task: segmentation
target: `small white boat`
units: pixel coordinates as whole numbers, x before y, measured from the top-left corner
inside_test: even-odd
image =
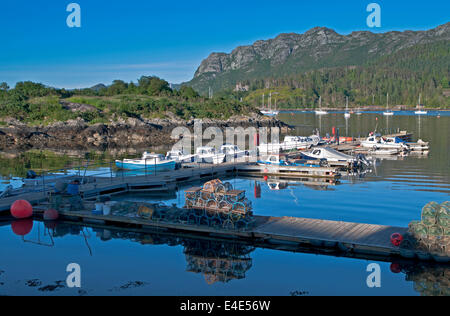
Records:
[[[266,110],[262,110],[260,111],[263,115],[268,116],[277,116],[279,113],[279,111]]]
[[[322,110],[322,97],[320,97],[319,100],[319,110],[316,110],[315,113],[317,115],[326,115],[329,113],[326,111]]]
[[[419,115],[427,115],[428,113],[428,112],[421,109],[421,94],[419,97],[419,101],[418,106],[419,110],[414,112],[416,113],[414,114]]]
[[[145,152],[141,159],[132,159],[116,160],[116,165],[119,169],[132,170],[139,170],[147,172],[158,171],[166,171],[175,170],[176,166],[176,161],[167,159],[164,155]]]
[[[351,115],[348,109],[348,97],[346,97],[346,111],[344,115],[345,118],[350,118],[351,116]]]
[[[171,160],[173,160],[177,162],[184,163],[196,162],[198,158],[198,155],[186,154],[181,150],[171,150],[173,151],[169,151],[166,156],[166,159]]]
[[[358,161],[358,159],[354,157],[340,152],[336,150],[329,147],[324,147],[326,148],[317,148],[310,152],[302,152],[302,154],[303,158],[307,159],[318,160],[325,160],[331,162],[346,162],[353,163]]]
[[[361,141],[361,146],[365,148],[370,148],[375,150],[382,149],[387,149],[410,150],[409,145],[403,142],[398,142],[393,138],[389,138],[373,136],[371,136],[366,139],[367,140]]]
[[[286,136],[284,140],[281,144],[282,150],[306,149],[313,146],[317,146],[320,141],[320,138],[314,135],[316,137],[310,136],[312,137],[292,136]]]
[[[383,115],[386,116],[393,116],[394,114],[394,112],[390,111],[389,108],[389,94],[387,94],[387,107],[385,112],[383,112]]]
[[[201,162],[207,163],[220,164],[224,162],[225,160],[225,154],[221,153],[216,153],[215,148],[211,147],[198,147],[196,151],[196,153],[198,157],[198,161]]]
[[[243,157],[247,155],[246,151],[240,150],[238,146],[234,145],[226,144],[222,146],[221,145],[220,153],[225,155],[225,160],[228,161],[233,161],[236,159],[242,158]]]

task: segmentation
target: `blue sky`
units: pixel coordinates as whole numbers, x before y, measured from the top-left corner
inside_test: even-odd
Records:
[[[303,0],[253,1],[237,0],[217,1],[210,0],[172,1],[132,0],[125,1],[87,0],[0,0],[0,27],[2,31],[0,51],[0,82],[7,81],[11,87],[18,81],[30,80],[58,87],[70,88],[91,86],[100,82],[108,84],[114,79],[135,80],[142,75],[156,75],[174,83],[190,80],[201,61],[214,51],[229,52],[237,46],[250,44],[259,39],[268,39],[284,32],[302,33],[315,26],[326,26],[344,34],[359,30],[382,32],[393,30],[425,30],[450,21],[450,1],[386,0],[307,1]],[[382,10],[382,28],[370,29],[366,24],[366,6],[372,2],[380,3]],[[66,24],[66,6],[74,1],[81,6],[81,28],[69,28]]]

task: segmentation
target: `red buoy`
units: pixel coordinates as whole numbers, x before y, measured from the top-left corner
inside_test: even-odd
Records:
[[[390,266],[391,273],[392,272],[396,274],[400,273],[402,272],[402,268],[400,264],[396,263],[392,263]]]
[[[17,219],[21,219],[30,218],[33,214],[33,210],[32,206],[28,201],[22,200],[18,200],[13,203],[13,204],[10,209],[11,213],[12,216]]]
[[[59,212],[53,209],[49,209],[45,211],[43,216],[44,220],[49,221],[54,221],[58,219],[59,217]]]
[[[403,241],[403,239],[404,239],[402,235],[398,233],[394,233],[391,237],[391,242],[394,246],[399,247]]]
[[[19,220],[12,222],[11,226],[13,233],[19,236],[25,236],[29,234],[32,231],[33,227],[33,220],[31,219],[22,219],[24,220]]]
[[[264,181],[267,182],[268,180],[268,176],[264,176]]]

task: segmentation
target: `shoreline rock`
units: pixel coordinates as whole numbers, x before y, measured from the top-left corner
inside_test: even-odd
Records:
[[[177,127],[188,127],[192,132],[196,120],[183,121],[175,117],[168,118],[158,119],[130,118],[126,119],[120,118],[106,124],[98,124],[90,125],[81,118],[64,122],[59,122],[46,126],[29,126],[19,121],[12,119],[6,121],[7,126],[0,127],[0,150],[4,151],[37,149],[76,150],[101,150],[127,148],[141,148],[175,144],[171,136],[173,129]],[[236,116],[226,120],[217,120],[207,119],[201,120],[204,129],[214,125],[223,130],[228,127],[277,127],[286,132],[290,127],[284,123],[274,118],[268,118],[255,114],[250,116]]]

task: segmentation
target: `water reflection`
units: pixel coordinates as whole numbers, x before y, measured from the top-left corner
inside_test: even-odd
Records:
[[[159,246],[180,247],[185,259],[186,266],[185,272],[202,275],[205,284],[212,285],[218,283],[224,284],[245,279],[253,266],[252,254],[259,245],[246,242],[233,241],[190,234],[179,234],[157,231],[144,231],[136,229],[122,228],[113,228],[101,225],[82,226],[65,222],[51,223],[35,222],[35,230],[27,235],[19,234],[25,243],[32,243],[37,247],[53,247],[57,250],[57,245],[65,238],[71,236],[79,236],[79,242],[84,244],[90,255],[95,257],[95,251],[90,245],[94,238],[102,242],[108,242],[114,240],[128,241],[146,246]],[[403,274],[406,282],[411,282],[415,291],[420,295],[429,296],[450,296],[450,266],[431,263],[421,263],[403,260],[391,263],[390,269],[393,274]],[[33,279],[26,282],[27,287],[35,287],[42,292],[52,292],[65,287],[64,281],[57,281],[53,284],[43,286],[43,282],[38,279]],[[142,287],[147,284],[141,281],[135,281],[108,291],[117,291],[132,287]],[[303,252],[307,253],[312,250],[295,248],[284,248],[274,245],[273,249],[280,251],[297,252]],[[329,252],[324,254],[331,256],[343,256],[342,252]],[[90,290],[85,290],[77,294],[82,295],[88,294]],[[6,273],[0,269],[0,278]],[[0,287],[4,285],[1,281]]]
[[[217,282],[227,283],[233,280],[237,280],[244,279],[247,271],[252,268],[252,260],[250,255],[256,248],[248,244],[205,238],[183,237],[173,234],[167,234],[156,232],[152,233],[122,230],[116,230],[113,228],[91,228],[99,240],[106,242],[114,239],[127,240],[139,243],[143,245],[167,245],[171,247],[180,246],[184,248],[183,251],[187,266],[186,271],[203,275],[207,283],[211,285]],[[53,227],[47,227],[48,231],[53,238],[61,238],[68,235],[82,236],[90,253],[93,254],[88,241],[91,237],[91,234],[87,234],[85,227],[61,222]]]

